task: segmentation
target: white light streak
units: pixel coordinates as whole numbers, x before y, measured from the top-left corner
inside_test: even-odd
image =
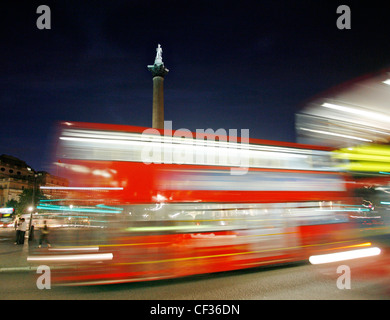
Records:
[[[381,252],[380,248],[374,247],[373,248],[369,248],[354,250],[335,253],[320,255],[310,256],[309,260],[311,264],[322,264],[335,262],[354,259],[367,257],[379,255]]]
[[[66,247],[62,248],[50,248],[49,251],[99,251],[99,247],[67,247],[69,248]]]
[[[161,143],[171,145],[187,145],[191,147],[198,146],[208,147],[209,151],[209,147],[226,148],[230,151],[236,149],[276,152],[295,153],[300,153],[307,154],[309,150],[302,150],[294,148],[266,146],[264,145],[249,144],[245,142],[219,141],[213,141],[211,138],[207,140],[197,139],[195,134],[195,138],[187,138],[185,139],[177,137],[164,136],[141,134],[121,133],[123,134],[105,132],[104,134],[98,131],[65,130],[64,134],[67,135],[59,138],[61,140],[94,143],[99,143],[103,144],[107,143],[125,145],[139,145],[143,146],[152,144],[160,147]],[[314,150],[310,150],[311,153],[320,154],[324,152]]]
[[[47,190],[123,190],[123,187],[55,187],[41,186],[40,189]]]
[[[348,113],[373,119],[381,121],[385,121],[388,122],[390,121],[390,117],[389,117],[382,113],[378,113],[359,109],[343,106],[338,105],[329,103],[323,103],[322,106],[328,108],[335,110],[342,111]]]
[[[368,142],[374,142],[371,140],[367,139],[353,136],[341,134],[325,131],[319,130],[315,130],[301,127],[300,130],[306,131],[323,134],[328,135],[337,136],[350,139],[358,140]]]
[[[99,261],[112,260],[113,258],[113,254],[111,253],[103,253],[101,254],[89,254],[67,255],[59,255],[37,256],[31,256],[27,257],[27,261]]]

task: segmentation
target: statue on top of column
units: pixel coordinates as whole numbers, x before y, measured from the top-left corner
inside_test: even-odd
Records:
[[[162,60],[162,48],[160,44],[158,44],[158,46],[156,49],[156,55],[154,63],[154,65],[149,65],[147,66],[150,71],[152,72],[153,77],[155,76],[159,76],[164,77],[169,71],[167,68],[166,69]]]
[[[162,48],[160,44],[158,44],[158,47],[156,49],[157,55],[156,53],[155,63],[162,63]]]

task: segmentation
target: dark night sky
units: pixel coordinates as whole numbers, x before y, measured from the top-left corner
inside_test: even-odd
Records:
[[[170,71],[165,80],[165,119],[173,121],[173,129],[249,129],[252,138],[295,142],[294,115],[306,100],[321,92],[348,80],[390,66],[390,38],[388,12],[383,2],[367,1],[233,1],[161,1],[136,0],[112,1],[2,1],[0,28],[1,35],[0,88],[1,123],[0,128],[0,152],[21,158],[37,170],[44,170],[49,159],[49,141],[52,128],[60,120],[151,126],[152,108],[152,77],[146,66],[154,62],[157,44],[162,43],[164,64]],[[352,30],[340,30],[336,27],[337,7],[343,4],[350,5],[352,16]],[[36,9],[43,3],[51,8],[51,30],[38,30]]]

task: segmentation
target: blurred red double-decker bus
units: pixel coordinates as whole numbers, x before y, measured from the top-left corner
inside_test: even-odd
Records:
[[[347,212],[351,204],[345,175],[337,170],[328,148],[280,142],[238,138],[206,133],[199,135],[183,131],[160,130],[129,126],[86,123],[67,122],[60,125],[56,145],[56,174],[70,180],[70,187],[55,187],[64,194],[60,199],[40,203],[40,209],[56,213],[83,217],[84,225],[76,230],[66,230],[50,250],[38,251],[30,257],[31,261],[57,264],[54,281],[65,284],[97,284],[152,280],[223,271],[303,260],[314,254],[342,251],[355,246],[356,240],[350,231]]]

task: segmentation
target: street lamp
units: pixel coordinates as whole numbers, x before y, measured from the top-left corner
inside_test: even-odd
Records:
[[[30,238],[31,229],[33,216],[33,212],[35,205],[35,189],[36,179],[38,175],[36,174],[34,174],[33,187],[32,202],[32,206],[29,207],[28,210],[30,213],[30,218],[28,232],[28,237]]]

